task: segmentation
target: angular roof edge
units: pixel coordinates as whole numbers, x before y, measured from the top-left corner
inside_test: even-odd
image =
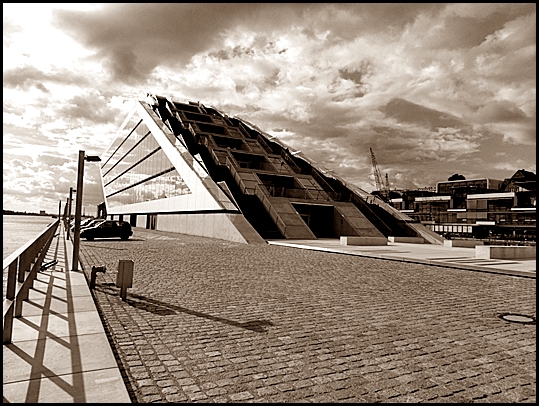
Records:
[[[339,175],[333,170],[327,169],[309,158],[299,150],[293,148],[275,136],[268,133],[262,130],[256,125],[238,115],[231,116],[245,125],[258,132],[270,141],[278,144],[282,147],[289,150],[295,156],[301,159],[311,166],[319,171],[325,176],[332,178],[340,182],[353,193],[369,203],[373,203],[383,208],[397,218],[406,221],[413,221],[410,217],[400,212],[388,204],[378,197],[347,181]],[[206,108],[204,104],[199,101],[195,102],[187,100],[181,101],[175,97],[166,97],[148,93],[145,101],[152,106],[159,104],[158,103],[157,97],[163,98],[170,102],[190,103],[189,104],[195,103]],[[211,105],[207,105],[220,114],[225,117],[231,117]]]

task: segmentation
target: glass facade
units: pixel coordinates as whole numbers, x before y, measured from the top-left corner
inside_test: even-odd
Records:
[[[104,164],[101,168],[103,181],[104,191],[109,208],[177,196],[191,193],[184,181],[154,138],[146,125],[135,112],[109,149],[105,154]]]
[[[447,224],[443,225],[437,224],[432,225],[432,224],[425,225],[432,230],[440,234],[447,233],[462,235],[471,235],[473,229],[472,225],[461,225]]]
[[[452,181],[438,182],[436,187],[437,193],[446,194],[450,193],[455,190],[460,189],[469,190],[473,189],[482,190],[498,190],[501,186],[503,182],[500,180],[483,178],[481,179],[464,180],[456,181]]]
[[[460,188],[473,188],[488,189],[488,183],[487,179],[478,179],[476,180],[467,180],[457,181],[439,182],[437,185],[437,193],[444,194],[449,194],[452,190]]]

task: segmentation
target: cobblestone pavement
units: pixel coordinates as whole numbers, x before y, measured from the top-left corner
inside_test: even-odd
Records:
[[[88,277],[92,265],[106,265],[107,273],[97,275],[95,300],[133,402],[503,402],[536,402],[536,326],[505,321],[498,316],[508,312],[536,317],[536,285],[533,279],[374,259],[270,245],[247,245],[212,239],[135,228],[132,239],[81,241],[81,259]],[[123,302],[115,283],[119,259],[132,259],[135,265],[133,285]]]

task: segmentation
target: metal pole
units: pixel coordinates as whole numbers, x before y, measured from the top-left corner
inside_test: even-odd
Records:
[[[84,166],[85,156],[85,151],[80,150],[78,160],[78,169],[77,180],[76,197],[75,220],[75,225],[73,243],[73,252],[72,271],[78,271],[79,254],[80,236],[80,227],[83,187]]]
[[[58,218],[60,221],[61,217],[61,199],[59,202],[58,214]]]
[[[68,225],[67,229],[66,238],[68,241],[70,237],[71,219],[72,197],[73,189],[74,188],[70,187],[70,192],[68,206],[68,219],[67,223]]]
[[[69,203],[69,199],[70,198],[66,199],[66,203],[64,207],[64,228],[66,232],[68,221],[68,208],[70,201]],[[66,239],[68,239],[67,232],[66,233]]]

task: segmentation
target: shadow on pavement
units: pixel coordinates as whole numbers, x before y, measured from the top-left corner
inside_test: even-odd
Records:
[[[183,307],[166,303],[158,300],[145,297],[145,296],[132,293],[128,293],[128,297],[126,299],[126,303],[138,309],[164,316],[168,316],[176,314],[179,312],[199,317],[205,318],[209,320],[215,321],[259,333],[263,333],[267,332],[266,327],[273,326],[273,322],[266,320],[253,320],[242,323],[197,311]],[[100,289],[96,287],[96,288],[107,294],[118,295],[118,291],[111,289]],[[106,286],[114,286],[114,284],[103,284]]]
[[[17,319],[18,340],[3,346],[4,391],[10,388],[7,397],[5,392],[2,403],[11,403],[10,396],[13,390],[18,393],[17,399],[25,399],[25,403],[39,403],[53,385],[62,399],[68,399],[76,403],[85,403],[87,399],[83,372],[86,365],[81,355],[82,347],[77,330],[76,313],[74,309],[74,300],[68,273],[54,271],[49,273],[39,273],[34,283],[45,289],[32,288],[29,299],[24,302],[23,316]],[[60,297],[53,294],[54,290],[63,290],[65,294]]]

